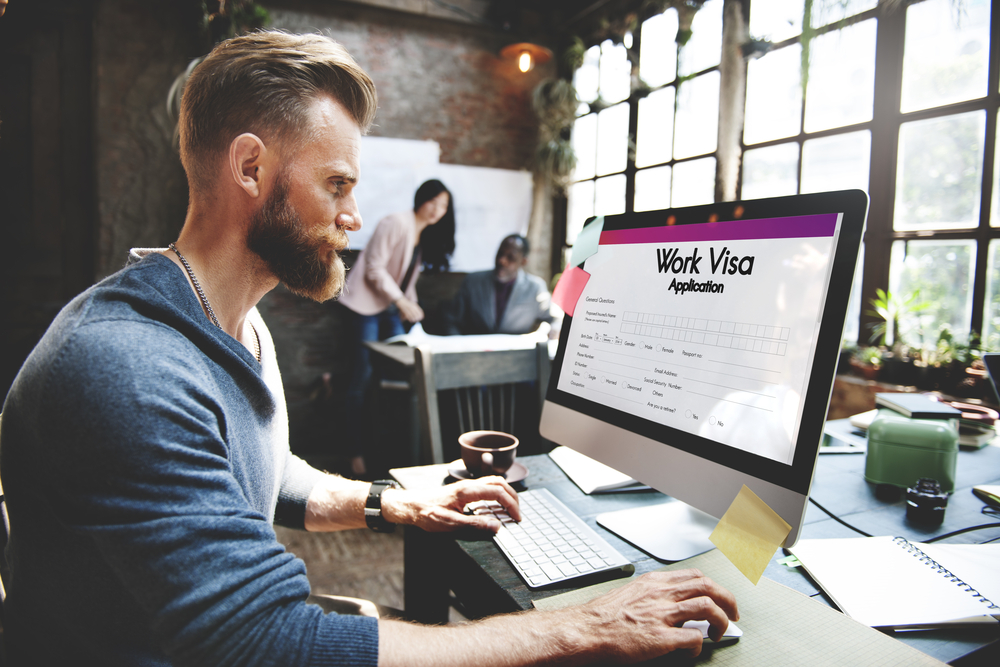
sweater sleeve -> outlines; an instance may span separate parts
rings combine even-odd
[[[379,222],[364,250],[367,255],[364,278],[369,287],[386,298],[392,304],[405,294],[391,273],[392,265],[400,263],[402,255],[413,248],[405,248],[407,237],[406,220],[401,216],[390,216]],[[406,254],[407,264],[410,255]],[[415,276],[412,285],[416,283]]]
[[[99,636],[116,618],[148,628],[160,649],[178,665],[296,665],[377,664],[378,630],[375,618],[324,615],[318,607],[304,604],[310,590],[303,563],[283,549],[265,516],[248,501],[246,487],[235,477],[233,461],[243,455],[229,439],[237,428],[229,405],[219,400],[221,382],[206,359],[176,331],[155,324],[114,321],[88,325],[59,349],[41,392],[27,398],[32,406],[59,406],[59,419],[19,419],[20,429],[38,429],[27,440],[45,444],[32,450],[22,447],[20,456],[39,459],[30,492],[41,516],[53,516],[53,535],[65,533],[77,552],[69,563],[85,570],[65,572],[62,584],[72,591],[75,577],[86,577],[103,595],[86,599],[87,609],[78,615],[79,633]],[[302,506],[313,473],[299,460],[289,462],[288,482],[282,493],[288,506]],[[21,472],[33,465],[18,460]],[[145,340],[145,348],[127,342]]]
[[[300,458],[289,452],[286,458],[284,473],[279,492],[278,501],[275,511],[274,523],[288,528],[305,529],[304,523],[307,500],[313,488],[318,484],[325,474],[313,468]]]

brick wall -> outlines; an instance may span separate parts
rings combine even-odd
[[[55,1],[30,5],[40,13],[17,22],[18,13],[8,9],[2,29],[19,36],[20,51],[8,55],[0,74],[0,90],[19,90],[34,97],[21,107],[50,110],[54,118],[82,121],[40,134],[17,126],[18,117],[29,123],[31,114],[7,113],[3,135],[28,137],[18,155],[42,155],[54,165],[68,166],[66,137],[87,150],[77,150],[79,167],[30,179],[21,189],[32,193],[23,199],[58,211],[41,221],[27,204],[17,218],[4,221],[26,238],[44,238],[49,253],[22,247],[8,265],[4,302],[8,315],[4,380],[9,380],[58,307],[82,288],[122,267],[130,246],[163,246],[175,239],[183,221],[187,203],[186,182],[171,140],[174,127],[165,107],[169,86],[192,58],[203,55],[207,47],[199,33],[200,1],[184,0],[169,3],[128,0]],[[274,27],[295,31],[322,31],[344,44],[375,79],[381,102],[373,136],[437,140],[444,163],[514,169],[527,168],[535,138],[535,121],[530,108],[530,90],[552,70],[540,69],[523,76],[496,55],[506,41],[500,33],[479,25],[330,0],[278,0],[262,3],[271,11]],[[343,321],[336,304],[313,304],[278,289],[259,305],[279,346],[281,365],[297,447],[326,447],[327,411],[318,416],[309,397],[324,371],[332,374],[335,390],[341,386],[346,370]],[[67,79],[66,86],[78,81],[83,94],[71,99],[54,85],[53,94],[43,98],[37,86],[12,87],[15,75],[39,70],[32,58],[54,59],[53,72],[81,69],[90,76]],[[65,266],[83,252],[83,279],[54,292],[45,281],[34,278],[55,261]],[[79,47],[57,31],[68,15],[85,37]],[[439,285],[421,284],[418,289],[436,300],[444,298],[453,281]],[[11,160],[8,173],[22,173],[27,159]],[[17,315],[36,311],[46,306],[44,322]],[[49,34],[60,40],[58,49],[42,48]],[[88,197],[66,198],[83,187]],[[15,47],[9,39],[0,48],[4,54]],[[15,333],[24,344],[11,345]]]

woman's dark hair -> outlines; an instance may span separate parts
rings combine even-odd
[[[414,199],[414,212],[418,211],[423,204],[444,192],[448,193],[448,206],[445,215],[436,223],[425,228],[422,232],[420,238],[421,256],[424,270],[431,272],[448,272],[451,257],[455,248],[455,231],[454,198],[445,185],[438,180],[433,179],[425,182],[417,189]]]

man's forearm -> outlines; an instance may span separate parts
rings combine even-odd
[[[366,527],[364,509],[371,484],[367,482],[350,480],[334,475],[328,475],[310,491],[306,506],[305,527],[307,531],[333,531]]]
[[[379,667],[407,666],[412,667],[465,667],[476,664],[488,664],[494,667],[518,667],[530,665],[579,665],[591,663],[602,657],[603,631],[588,619],[583,607],[549,612],[532,611],[496,616],[476,622],[446,626],[425,626],[383,619],[379,623]]]
[[[451,626],[418,626],[385,620],[379,623],[379,662],[382,667],[401,665],[454,666],[484,664],[500,667],[517,667],[529,665],[579,665],[595,663],[635,663],[685,648],[696,657],[704,647],[700,629],[682,627],[687,620],[709,621],[709,638],[719,641],[730,620],[739,620],[736,598],[695,569],[649,573],[584,605],[553,611],[532,611],[495,616],[476,622]]]

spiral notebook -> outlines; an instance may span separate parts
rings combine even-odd
[[[899,630],[942,627],[956,624],[995,623],[1000,612],[1000,545],[948,545],[912,543],[901,537],[859,538],[801,540],[790,550],[816,582],[845,614],[871,627],[887,627]]]

